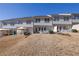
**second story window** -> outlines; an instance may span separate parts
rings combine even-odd
[[[59,19],[60,18],[56,17],[55,16],[54,21],[59,21]]]
[[[64,21],[69,21],[69,17],[64,17]]]
[[[21,21],[17,21],[17,24],[23,24],[23,22]]]
[[[49,18],[45,18],[45,22],[49,22]]]
[[[26,21],[26,24],[31,24],[31,21]]]
[[[74,16],[74,19],[79,19],[79,16]]]
[[[37,23],[41,22],[40,21],[39,17],[38,19],[35,19],[36,24]]]
[[[6,23],[2,24],[6,26],[8,24]]]
[[[14,26],[14,23],[9,24],[12,26]]]

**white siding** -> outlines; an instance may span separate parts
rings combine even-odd
[[[72,20],[70,18],[69,21],[64,21],[64,19],[59,19],[59,21],[53,21],[53,24],[72,24]]]
[[[45,22],[45,21],[41,19],[39,23],[35,23],[34,21],[34,25],[43,25],[52,26],[52,20],[48,21],[50,22]]]
[[[75,23],[77,22],[78,24],[79,20],[79,19],[72,19],[72,22]]]
[[[30,23],[32,24],[25,24],[27,23],[20,24],[16,24],[13,26],[19,27],[20,26],[29,27],[33,27],[33,22]]]

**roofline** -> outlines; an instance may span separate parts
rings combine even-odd
[[[5,21],[16,20],[26,18],[33,18],[31,17],[22,17],[20,18],[14,18],[2,20],[0,21]]]
[[[1,20],[0,21],[4,21],[15,20],[26,18],[30,18],[37,17],[49,17],[49,18],[53,16],[57,16],[61,15],[59,16],[64,15],[69,15],[67,16],[72,15],[79,15],[79,13],[61,13],[57,14],[50,14],[46,15],[38,16],[26,17],[14,18],[9,19]]]

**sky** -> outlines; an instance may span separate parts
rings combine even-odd
[[[79,3],[62,3],[64,4],[60,3],[24,3],[26,4],[22,3],[7,3],[1,4],[0,2],[0,20],[2,20],[14,18],[28,17],[34,16],[45,15],[52,14],[65,13],[79,13]]]

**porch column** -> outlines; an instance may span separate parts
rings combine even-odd
[[[57,26],[57,32],[60,32],[60,26]]]
[[[33,28],[32,26],[31,32],[33,35]]]
[[[36,27],[37,32],[38,30],[38,28],[40,27]]]
[[[72,26],[74,25],[70,25],[69,28],[70,33],[72,30]]]
[[[44,29],[45,26],[43,26],[43,32],[45,32]]]
[[[64,32],[63,26],[61,26],[61,32]]]

